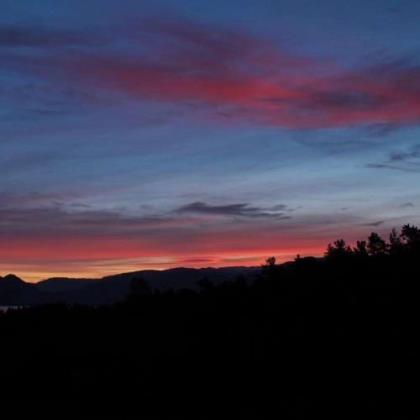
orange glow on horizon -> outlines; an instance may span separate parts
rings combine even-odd
[[[48,254],[48,248],[29,253],[35,249],[30,247],[9,252],[9,256],[14,256],[10,262],[0,262],[0,273],[5,274],[12,273],[29,282],[35,282],[53,277],[92,278],[97,278],[127,272],[146,270],[162,270],[179,267],[201,268],[208,267],[251,266],[261,266],[269,256],[275,256],[280,263],[292,260],[299,254],[303,256],[313,255],[318,256],[322,255],[325,247],[316,245],[303,248],[302,246],[285,249],[275,248],[262,248],[240,252],[226,251],[218,253],[209,253],[205,254],[200,252],[165,256],[150,252],[146,255],[142,253],[129,252],[123,249],[111,257],[108,253],[116,250],[109,248],[100,252],[84,254],[83,248],[73,255],[64,255],[59,252],[50,259],[45,258]],[[31,254],[31,258],[22,264],[22,255],[26,250],[27,256]],[[76,256],[84,258],[75,259]]]

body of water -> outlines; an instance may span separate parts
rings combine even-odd
[[[5,306],[0,305],[0,312],[4,313],[11,309],[17,309],[21,308],[21,306],[7,305],[3,305]]]

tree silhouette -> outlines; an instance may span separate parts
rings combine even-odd
[[[405,244],[406,252],[410,253],[415,256],[420,250],[420,229],[413,225],[413,226],[407,224],[402,227],[401,234],[401,238]]]
[[[348,256],[352,253],[351,249],[346,243],[344,239],[338,239],[340,240],[336,240],[333,244],[328,244],[327,250],[325,256],[328,258],[340,258]]]
[[[276,258],[273,256],[266,259],[266,266],[269,267],[274,267],[276,263]]]
[[[264,274],[268,277],[273,277],[276,272],[276,259],[273,255],[272,257],[267,258],[264,265],[262,267],[263,274]]]
[[[373,256],[377,256],[386,254],[387,249],[387,245],[385,241],[380,236],[380,235],[375,232],[372,232],[368,238],[368,242],[367,247],[369,254]]]
[[[363,240],[362,241],[358,241],[356,242],[356,246],[353,250],[354,254],[360,257],[368,257],[367,242]]]
[[[395,228],[393,228],[390,233],[389,238],[389,252],[392,254],[398,254],[402,251],[403,247],[403,244],[400,236]]]

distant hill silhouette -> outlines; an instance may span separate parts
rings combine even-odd
[[[213,419],[218,418],[245,419],[359,419],[413,419],[419,417],[417,379],[420,374],[418,335],[420,320],[420,229],[406,224],[400,232],[392,231],[386,240],[376,233],[350,247],[342,238],[329,244],[323,258],[305,257],[280,265],[271,256],[261,268],[181,269],[128,273],[97,280],[50,279],[37,285],[28,285],[11,274],[2,279],[3,301],[18,302],[39,300],[90,303],[118,303],[107,305],[77,305],[59,304],[35,305],[0,313],[0,359],[2,363],[0,387],[0,401],[12,399],[14,412],[27,407],[32,417],[34,401],[47,402],[41,406],[58,406],[56,412],[69,414],[69,409],[83,408],[71,418],[89,418],[86,408],[90,406],[94,418],[128,418]]]
[[[0,305],[15,305],[32,304],[43,303],[42,294],[35,285],[25,282],[16,276],[11,274],[4,277],[0,277]]]
[[[101,279],[75,278],[51,278],[35,283],[28,283],[13,275],[9,275],[4,278],[0,277],[0,305],[28,305],[52,303],[63,303],[96,305],[101,304],[111,304],[125,299],[130,292],[132,282],[139,279],[146,281],[152,291],[157,290],[161,291],[186,289],[198,290],[200,281],[205,280],[218,284],[222,282],[235,280],[238,275],[242,275],[249,280],[253,280],[259,273],[261,269],[257,267],[225,267],[223,268],[203,268],[199,269],[187,268],[177,268],[160,271],[156,270],[146,270],[107,276]]]

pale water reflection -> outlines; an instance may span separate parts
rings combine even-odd
[[[11,309],[17,309],[22,308],[22,306],[10,305],[0,305],[0,313],[4,313]]]

